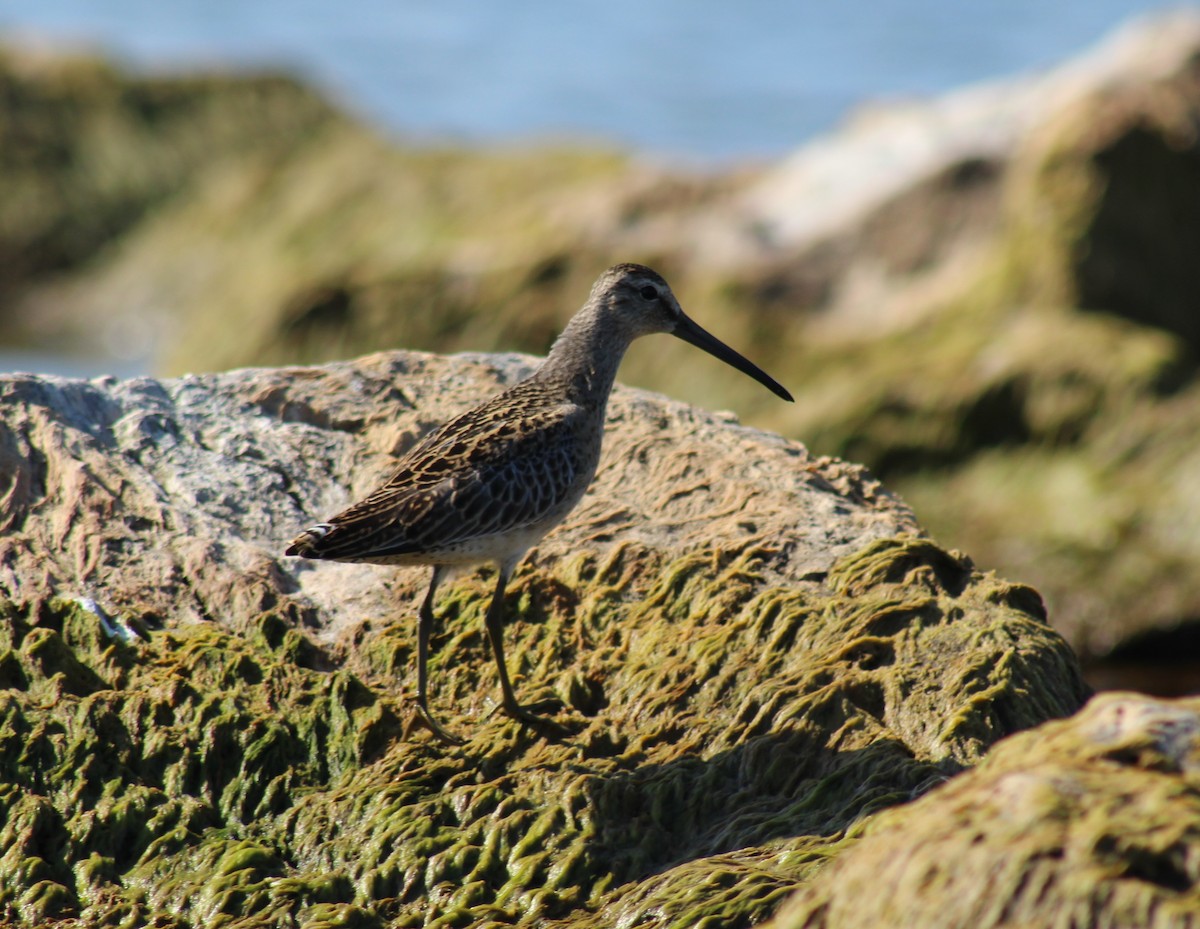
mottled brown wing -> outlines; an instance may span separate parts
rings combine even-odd
[[[332,560],[366,560],[433,551],[474,539],[509,532],[538,523],[570,497],[576,488],[582,465],[574,432],[576,408],[563,404],[523,410],[519,417],[512,414],[511,398],[502,396],[439,427],[405,455],[388,481],[368,497],[297,537],[287,553]]]

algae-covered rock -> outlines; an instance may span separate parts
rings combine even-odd
[[[309,87],[280,75],[205,73],[148,75],[75,54],[38,54],[0,46],[0,269],[6,339],[56,351],[107,352],[173,373],[267,363],[328,360],[397,345],[454,352],[463,348],[545,350],[569,306],[562,294],[586,292],[597,269],[622,257],[588,227],[612,225],[653,191],[657,203],[688,198],[692,184],[609,151],[567,147],[490,152],[398,144],[334,109]],[[562,208],[566,198],[590,205],[582,210]]]
[[[1141,643],[1144,655],[1166,662],[1193,651],[1200,608],[1200,483],[1200,380],[1196,376],[1200,163],[1200,19],[1194,11],[1138,22],[1083,56],[1041,75],[968,90],[862,121],[831,144],[813,146],[764,176],[759,204],[775,238],[801,255],[815,249],[811,206],[788,213],[789,202],[830,174],[842,178],[843,206],[854,192],[846,165],[898,155],[902,178],[937,168],[965,188],[897,188],[893,171],[867,187],[893,191],[886,207],[858,203],[863,243],[791,355],[804,376],[796,407],[772,425],[822,451],[867,463],[912,504],[931,533],[971,552],[977,562],[1036,586],[1047,599],[1054,624],[1089,659]],[[925,256],[906,275],[890,270],[868,231],[879,224],[913,240]],[[784,254],[771,300],[782,306],[811,291]],[[958,153],[958,172],[944,161]]]
[[[148,634],[110,623],[94,604],[51,599],[27,607],[4,606],[0,639],[15,655],[25,680],[0,692],[2,763],[0,770],[0,914],[34,923],[52,917],[79,916],[86,924],[146,925],[178,909],[204,925],[215,925],[220,914],[240,915],[248,906],[237,891],[254,859],[245,854],[234,864],[234,850],[252,843],[233,834],[290,807],[304,792],[374,758],[400,731],[390,710],[349,673],[313,669],[285,647],[291,633],[275,616],[263,615],[255,632],[237,636],[213,623]],[[329,896],[330,880],[318,876],[291,881],[289,909]],[[184,870],[201,871],[205,881],[185,907],[176,898]]]
[[[1098,926],[1184,929],[1200,925],[1200,700],[1161,701],[1134,694],[1112,693],[1097,697],[1078,716],[1003,740],[979,767],[930,792],[914,804],[879,815],[864,828],[858,844],[798,893],[768,925],[771,929],[843,929],[907,925],[934,929],[1057,926]]]
[[[1200,270],[1193,259],[1200,246],[1200,198],[1194,193],[1200,173],[1200,69],[1194,52],[1200,44],[1200,20],[1193,16],[1179,21],[1175,34],[1157,46],[1172,61],[1182,51],[1189,53],[1181,62],[1145,79],[1099,86],[1058,108],[1053,119],[1042,120],[1016,147],[1005,196],[1011,283],[1041,301],[1115,314],[1176,334],[1194,350],[1200,349],[1200,323],[1195,312],[1195,296],[1200,290]]]
[[[1002,232],[990,267],[976,288],[935,324],[942,342],[959,341],[961,370],[936,379],[954,387],[945,400],[894,403],[865,430],[885,456],[905,449],[892,438],[919,417],[927,423],[917,454],[893,470],[852,442],[834,442],[832,449],[879,465],[940,536],[965,546],[983,563],[1035,584],[1051,604],[1056,626],[1088,657],[1132,647],[1168,662],[1192,648],[1200,609],[1200,484],[1200,380],[1197,375],[1200,226],[1200,17],[1171,19],[1144,44],[1140,76],[1088,87],[1033,128],[1014,151],[1004,182]],[[879,390],[891,399],[915,393],[893,383]],[[928,426],[928,412],[941,406],[943,429]],[[917,462],[935,465],[922,473]]]
[[[70,323],[49,307],[40,307],[54,318],[31,318],[15,296],[49,276],[79,268],[143,221],[146,216],[219,165],[256,158],[279,159],[296,143],[343,121],[341,116],[304,85],[281,74],[223,74],[132,77],[102,59],[75,54],[52,54],[0,46],[0,230],[0,292],[8,336],[34,337]]]
[[[279,555],[294,532],[363,492],[429,426],[528,371],[527,359],[393,353],[315,369],[249,370],[175,380],[81,381],[23,376],[0,379],[4,533],[0,538],[1,739],[0,910],[8,920],[77,919],[86,924],[225,925],[644,925],[747,924],[770,917],[788,894],[854,845],[851,827],[977,763],[997,739],[1077,709],[1085,695],[1077,664],[1031,589],[1000,580],[921,536],[910,511],[859,467],[809,456],[803,446],[634,390],[615,391],[602,467],[584,503],[520,568],[509,589],[509,665],[522,700],[545,703],[570,735],[548,741],[501,714],[481,618],[490,578],[476,574],[448,584],[439,601],[431,676],[436,714],[470,741],[451,751],[412,725],[415,599],[425,571],[297,562]]]
[[[334,113],[311,92],[278,78],[144,76],[96,64],[1,58],[0,124],[23,144],[5,147],[11,196],[0,196],[0,230],[21,284],[3,307],[28,338],[56,346],[110,344],[154,356],[167,372],[327,360],[382,348],[544,350],[601,268],[615,260],[642,259],[663,267],[692,315],[740,338],[738,344],[797,391],[800,403],[784,407],[742,376],[696,364],[685,345],[634,347],[622,372],[627,381],[710,404],[736,404],[753,423],[802,440],[819,452],[866,463],[913,504],[934,536],[1044,593],[1057,628],[1089,659],[1130,645],[1195,641],[1200,604],[1200,497],[1195,492],[1200,430],[1200,381],[1196,377],[1197,210],[1200,16],[1184,11],[1135,22],[1078,57],[1046,71],[869,110],[776,164],[699,173],[578,147],[471,150],[403,144]],[[78,243],[69,261],[24,258],[62,252]]]

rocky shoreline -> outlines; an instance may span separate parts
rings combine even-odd
[[[691,926],[1200,927],[1200,700],[1090,692],[1079,660],[1137,654],[1194,661],[1200,603],[1200,338],[1193,313],[1200,290],[1200,16],[1186,11],[1133,25],[1088,55],[1045,74],[870,114],[779,164],[704,175],[583,148],[486,152],[411,147],[379,138],[285,75],[133,76],[98,60],[0,52],[0,323],[21,343],[93,346],[106,339],[155,356],[163,378],[0,376],[0,923],[75,926]],[[303,562],[281,556],[295,532],[363,494],[430,427],[530,372],[535,357],[458,350],[542,352],[602,266],[633,258],[661,267],[688,310],[796,389],[795,409],[766,409],[750,386],[667,346],[631,353],[622,378],[698,404],[627,386],[614,392],[602,465],[584,503],[529,556],[508,589],[508,661],[521,699],[546,704],[570,736],[546,740],[502,715],[481,617],[491,577],[468,574],[442,590],[432,672],[436,713],[470,742],[449,751],[413,723],[415,611],[424,571]],[[751,425],[701,407],[734,404]]]
[[[393,347],[439,351],[517,349],[542,354],[600,269],[618,260],[641,260],[663,270],[691,314],[726,333],[796,389],[799,403],[785,411],[764,404],[753,386],[691,363],[681,347],[630,353],[622,378],[709,407],[735,406],[753,424],[799,439],[820,453],[863,462],[914,505],[934,536],[1044,593],[1057,626],[1087,662],[1108,658],[1170,661],[1194,644],[1200,605],[1200,551],[1195,540],[1200,383],[1196,377],[1197,211],[1200,16],[1185,11],[1132,24],[1082,57],[1047,72],[868,113],[778,164],[706,174],[652,166],[618,153],[579,149],[479,151],[410,147],[380,137],[280,75],[140,77],[95,60],[0,53],[7,102],[0,115],[6,138],[0,198],[0,323],[23,344],[150,353],[163,373],[326,361]]]
[[[1077,710],[1087,696],[1077,661],[1032,589],[986,574],[922,536],[910,510],[860,467],[810,456],[803,446],[638,390],[616,390],[602,467],[586,500],[518,572],[509,592],[509,662],[523,700],[550,704],[570,737],[549,741],[494,711],[498,695],[480,615],[490,577],[480,574],[449,584],[440,602],[433,674],[437,712],[470,743],[450,751],[412,723],[415,604],[424,571],[307,563],[280,555],[294,531],[379,479],[393,456],[433,423],[530,370],[523,357],[385,353],[319,368],[255,369],[171,380],[83,381],[27,376],[0,378],[0,443],[7,527],[0,540],[5,736],[2,912],[27,921],[76,920],[88,925],[307,925],[514,924],[643,925],[766,920],[789,893],[858,842],[850,833],[882,810],[918,796],[980,761],[998,739]]]

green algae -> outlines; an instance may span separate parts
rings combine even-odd
[[[1056,925],[1131,927],[1192,927],[1200,925],[1200,786],[1196,775],[1200,746],[1200,700],[1158,701],[1140,695],[1112,693],[1096,697],[1079,715],[1000,742],[980,766],[907,806],[888,811],[862,825],[856,847],[802,890],[769,925],[774,929],[848,929],[885,925],[1010,927]]]
[[[471,741],[449,752],[414,729],[404,738],[398,699],[411,699],[414,628],[407,621],[367,630],[342,666],[272,613],[240,635],[206,624],[109,641],[90,612],[65,600],[6,610],[2,629],[19,687],[0,692],[0,853],[5,874],[0,913],[76,918],[103,925],[334,926],[609,924],[720,925],[766,919],[788,892],[855,844],[858,825],[976,763],[996,738],[1076,708],[1084,693],[1070,651],[1045,623],[1036,594],[978,573],[967,560],[916,537],[880,541],[838,563],[823,583],[773,584],[771,547],[687,554],[672,560],[635,544],[520,573],[508,595],[516,620],[507,631],[512,676],[524,701],[543,701],[572,734],[558,741],[544,739],[492,711],[499,693],[481,621],[491,579],[469,578],[446,585],[432,665],[436,712]]]
[[[9,142],[0,154],[0,252],[6,256],[0,271],[0,289],[11,295],[41,277],[80,267],[186,185],[186,178],[223,161],[259,151],[277,158],[322,126],[342,121],[342,117],[305,86],[279,75],[253,74],[130,78],[102,60],[81,55],[41,56],[33,68],[16,49],[0,49],[0,76],[5,102],[0,114],[0,131]],[[29,326],[12,301],[5,301],[6,321],[18,334]]]
[[[242,829],[293,804],[299,794],[343,770],[362,764],[381,741],[378,730],[396,731],[395,720],[344,672],[321,674],[279,659],[270,651],[209,625],[152,634],[147,641],[107,640],[94,613],[70,601],[53,601],[28,608],[6,607],[0,632],[21,665],[24,688],[0,691],[0,783],[5,794],[2,843],[8,878],[0,888],[0,912],[62,917],[88,912],[110,896],[140,887],[153,908],[245,909],[202,894],[171,896],[171,884],[158,879],[165,862],[170,872],[196,843],[222,829]],[[225,857],[203,881],[207,893],[229,895],[253,860]],[[265,616],[260,627],[272,628],[278,620]]]
[[[818,870],[856,820],[917,795],[977,758],[998,735],[1077,706],[1083,691],[1071,654],[1047,625],[1033,592],[979,576],[966,560],[910,538],[875,545],[830,573],[829,588],[780,589],[764,582],[770,551],[691,554],[671,562],[629,545],[603,563],[585,554],[565,564],[554,583],[537,577],[538,588],[565,585],[578,593],[568,612],[551,611],[508,631],[513,665],[532,678],[547,650],[577,664],[573,676],[598,682],[603,696],[560,713],[582,729],[567,747],[513,739],[511,722],[468,718],[463,710],[495,698],[494,676],[480,630],[488,582],[459,582],[438,606],[445,623],[434,681],[440,710],[458,729],[476,733],[464,769],[441,759],[376,782],[379,772],[362,772],[353,791],[381,807],[354,802],[339,821],[380,822],[407,808],[397,831],[378,833],[367,859],[387,855],[371,876],[371,891],[395,899],[397,922],[439,914],[450,921],[633,923],[764,918],[793,884]],[[938,655],[959,658],[939,664],[937,685],[921,653],[948,628],[959,631]],[[640,572],[649,586],[641,598],[613,594]],[[392,668],[397,640],[412,636],[393,628],[379,632]],[[331,844],[326,867],[355,869]],[[747,847],[769,863],[753,867],[733,853]],[[328,814],[304,807],[285,817],[290,822]],[[1029,624],[1006,636],[1002,616]],[[926,712],[942,726],[928,735],[921,727]],[[1031,700],[1029,685],[1048,691]]]

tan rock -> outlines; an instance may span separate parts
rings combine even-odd
[[[152,613],[172,622],[216,618],[240,628],[263,610],[287,607],[317,621],[328,639],[365,610],[385,616],[398,610],[389,588],[423,584],[425,569],[383,571],[371,566],[319,565],[281,557],[282,546],[302,527],[365,493],[386,476],[390,460],[429,428],[531,370],[529,359],[464,355],[451,359],[416,353],[385,353],[320,369],[248,369],[200,378],[79,381],[18,375],[0,381],[5,419],[0,427],[6,535],[0,542],[0,582],[7,597],[22,600],[66,593],[87,595],[114,607]],[[912,513],[859,468],[832,461],[814,462],[802,446],[649,394],[620,389],[610,407],[612,430],[597,478],[583,505],[538,549],[538,560],[557,560],[585,548],[597,556],[632,545],[680,556],[714,546],[735,551],[757,543],[779,549],[770,569],[781,581],[798,582],[876,539],[917,531]]]

